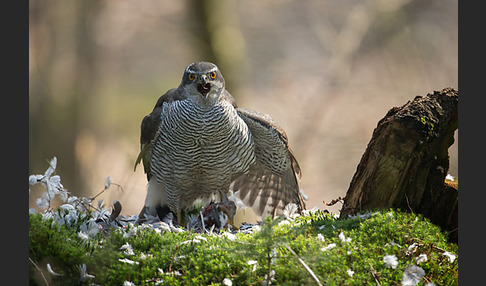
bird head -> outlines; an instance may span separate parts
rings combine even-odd
[[[225,82],[223,77],[217,66],[215,64],[208,62],[196,62],[187,66],[184,72],[181,85],[188,95],[191,96],[196,97],[196,99],[203,99],[203,102],[217,100],[221,95],[225,86]]]

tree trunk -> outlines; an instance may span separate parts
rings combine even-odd
[[[392,108],[383,119],[379,121],[366,150],[359,164],[348,189],[341,212],[341,216],[378,208],[399,208],[403,210],[420,213],[450,233],[451,241],[457,241],[457,218],[458,190],[444,183],[449,166],[448,148],[454,143],[454,133],[458,126],[458,92],[451,88],[447,88],[422,97],[418,96],[401,107]]]

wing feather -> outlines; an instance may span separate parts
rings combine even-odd
[[[150,167],[150,158],[152,153],[153,145],[153,141],[158,130],[159,126],[161,122],[162,110],[162,106],[164,102],[171,102],[175,100],[179,100],[183,99],[183,98],[179,89],[174,88],[169,90],[158,99],[151,113],[145,116],[142,121],[141,126],[141,134],[140,138],[141,150],[136,160],[134,167],[134,172],[138,164],[142,162],[145,172],[147,176],[147,180],[150,180],[151,176]]]
[[[248,174],[241,175],[232,183],[231,188],[234,193],[248,205],[252,207],[258,215],[271,215],[282,214],[285,207],[288,203],[295,203],[301,212],[306,207],[300,192],[298,181],[301,177],[301,169],[293,153],[288,146],[288,140],[285,131],[279,126],[267,115],[254,111],[241,108],[237,108],[238,115],[243,119],[248,126],[253,137],[255,146],[256,163],[250,167]]]

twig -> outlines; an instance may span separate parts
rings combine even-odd
[[[269,286],[271,282],[271,261],[272,263],[271,251],[269,252],[267,252],[267,273],[266,286]]]
[[[368,263],[370,267],[370,271],[377,284],[377,285],[381,286],[381,285],[378,279],[377,274],[375,270],[371,264],[371,263],[368,262]]]
[[[204,218],[201,210],[200,212],[201,222],[202,228],[202,232],[206,232],[204,220]]]
[[[175,248],[173,256],[172,256],[169,268],[169,272],[173,271],[171,269],[171,268],[173,264],[174,259],[177,251],[179,247],[179,245],[176,245],[176,248]]]
[[[408,207],[411,212],[411,213],[415,213],[414,212],[410,205],[408,198],[408,197],[405,193],[405,197],[406,201]]]
[[[299,261],[309,273],[317,283],[320,286],[322,286],[318,278],[315,274],[307,265],[293,250],[288,244],[284,243],[285,247],[295,256],[296,256]]]
[[[29,257],[29,260],[40,273],[43,279],[46,284],[47,285],[49,286],[49,284],[47,280],[42,271],[36,263]]]
[[[434,245],[433,243],[431,244],[427,244],[418,238],[412,238],[413,241],[415,241],[419,242],[420,245],[430,245],[430,247],[436,250],[444,252],[446,252],[448,251],[444,249]]]
[[[91,199],[93,201],[99,196],[105,192],[105,191],[109,189],[109,186],[107,189],[105,186],[105,188],[93,197],[89,199]],[[121,189],[122,192],[124,192],[123,187],[119,184],[114,183],[110,183],[110,185],[114,185],[117,186],[118,189]]]

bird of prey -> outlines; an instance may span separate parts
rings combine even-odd
[[[180,86],[169,90],[159,98],[152,112],[143,118],[140,137],[141,151],[135,163],[135,167],[142,161],[148,182],[145,203],[139,217],[143,217],[146,212],[161,218],[170,212],[176,215],[181,224],[181,211],[191,209],[196,201],[208,202],[213,200],[226,201],[231,193],[247,206],[252,207],[256,214],[262,216],[274,216],[282,214],[286,204],[295,203],[300,211],[304,210],[305,206],[298,182],[301,176],[301,170],[293,153],[289,147],[286,133],[268,115],[238,107],[234,98],[225,88],[225,81],[217,66],[209,62],[196,62],[186,66]]]

